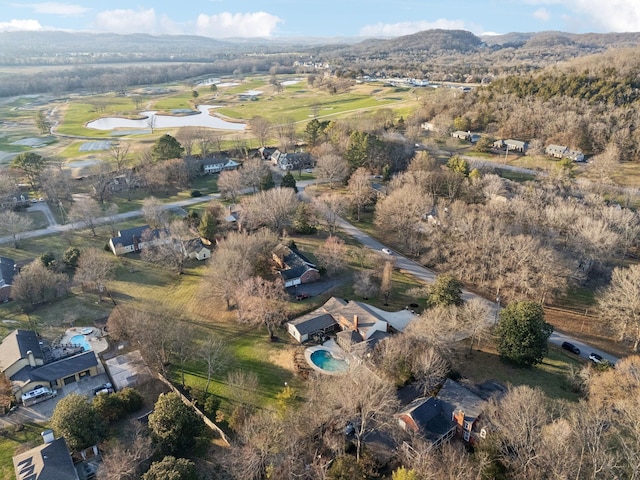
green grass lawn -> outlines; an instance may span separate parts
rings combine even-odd
[[[12,457],[17,454],[40,445],[42,442],[41,432],[47,428],[43,425],[31,424],[25,424],[19,432],[13,426],[3,430],[3,434],[0,437],[0,478],[7,480],[16,480]]]
[[[554,345],[549,345],[549,351],[542,363],[530,368],[519,368],[502,362],[493,348],[485,348],[481,351],[475,350],[469,355],[468,350],[468,341],[465,341],[466,349],[455,361],[454,368],[464,377],[475,383],[480,383],[490,380],[496,380],[506,385],[526,385],[540,388],[550,399],[576,401],[581,397],[568,385],[567,376],[573,368],[581,368],[584,363]]]

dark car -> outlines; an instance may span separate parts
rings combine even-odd
[[[580,349],[572,343],[564,341],[561,345],[563,349],[570,351],[575,354],[580,354]]]
[[[310,297],[310,294],[308,293],[300,293],[296,295],[296,299],[299,301],[306,299]]]

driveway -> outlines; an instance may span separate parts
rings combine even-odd
[[[67,395],[71,393],[76,393],[87,396],[90,400],[94,397],[93,389],[100,385],[110,381],[101,364],[99,364],[99,369],[100,373],[96,376],[84,378],[77,382],[65,386],[58,390],[58,396],[28,407],[21,405],[13,412],[4,416],[0,416],[0,428],[2,428],[13,425],[28,423],[44,423],[49,421],[58,402]]]
[[[43,201],[41,202],[31,203],[27,210],[29,212],[38,211],[42,212],[45,216],[48,223],[48,228],[53,226],[58,225],[57,221],[52,213],[48,203]]]

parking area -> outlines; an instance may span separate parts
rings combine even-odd
[[[37,423],[48,422],[58,402],[67,395],[71,393],[75,393],[87,396],[91,400],[94,396],[94,388],[111,381],[100,364],[99,369],[100,373],[96,376],[83,378],[79,381],[65,386],[61,389],[58,389],[58,395],[55,397],[29,407],[21,405],[14,411],[8,415],[0,417],[0,427],[17,424],[35,422]]]

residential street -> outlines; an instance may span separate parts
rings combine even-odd
[[[396,260],[397,267],[426,283],[432,283],[436,277],[436,273],[413,261],[395,252],[391,252]],[[613,363],[617,362],[618,358],[600,350],[594,348],[574,338],[554,332],[548,341],[559,346],[565,341],[572,343],[580,349],[580,356],[586,359],[591,352],[596,353]],[[339,226],[344,232],[366,246],[381,253],[386,246],[372,238],[364,232],[342,218],[339,221]],[[72,223],[62,225],[55,223],[47,228],[22,233],[21,238],[30,238],[59,233],[76,229],[84,228],[82,224]],[[170,209],[197,204],[220,198],[219,193],[206,196],[192,198],[163,204],[163,209]],[[463,289],[463,298],[467,300],[476,296],[486,302],[490,310],[487,322],[494,324],[497,320],[498,304]],[[142,210],[137,210],[116,215],[117,221],[142,216]],[[304,187],[315,184],[315,180],[297,182],[301,198],[306,198]],[[10,236],[0,237],[0,244],[12,242],[14,238]],[[111,218],[103,217],[96,220],[96,224],[105,224],[112,220]]]

